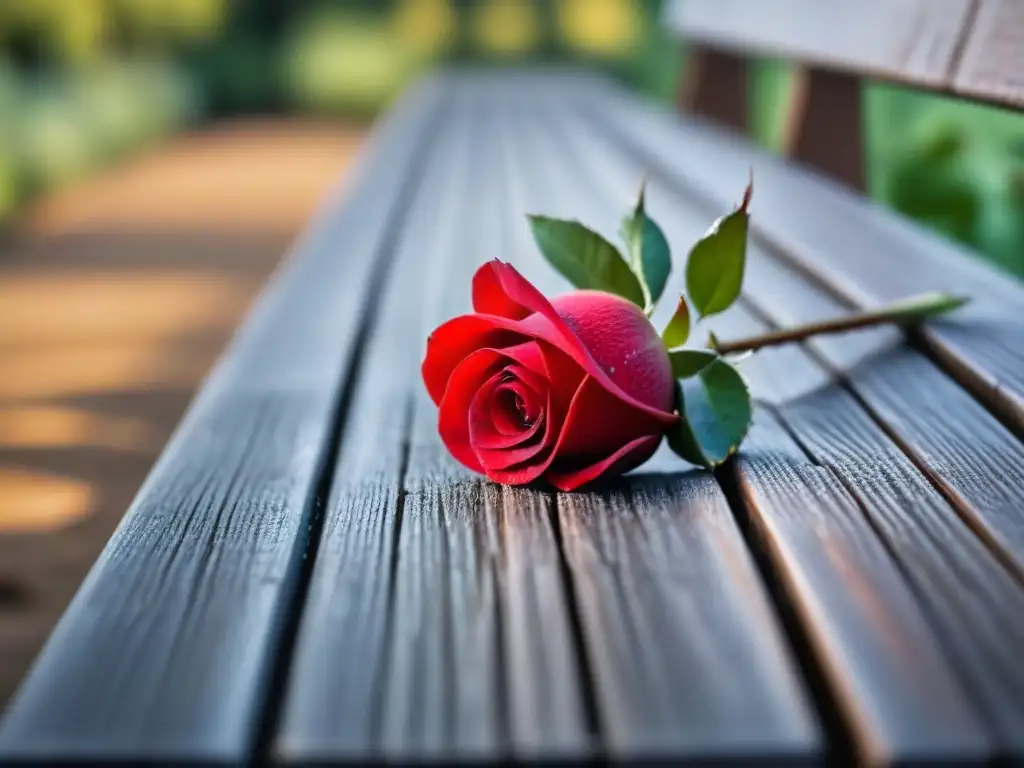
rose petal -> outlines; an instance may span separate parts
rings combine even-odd
[[[633,408],[618,400],[591,377],[587,376],[582,381],[573,396],[564,418],[560,432],[551,450],[529,466],[513,466],[499,472],[487,471],[489,479],[508,484],[519,484],[531,482],[545,473],[556,459],[570,462],[576,459],[584,462],[591,456],[595,463],[603,462],[608,455],[618,455],[624,444],[650,439],[657,445],[664,429],[660,421],[651,417],[648,413]],[[552,424],[557,416],[549,415]]]
[[[510,394],[512,409],[518,412],[522,421],[527,423],[531,423],[544,414],[545,407],[542,399],[546,396],[539,393],[546,392],[547,388],[541,383],[540,392],[519,377],[511,379],[499,387],[500,392],[497,393],[502,401],[508,402]],[[525,371],[518,366],[508,366],[503,370],[507,375],[514,376]]]
[[[501,449],[495,449],[484,447],[474,440],[474,446],[478,460],[489,476],[491,472],[504,470],[515,465],[528,461],[533,458],[545,448],[547,434],[549,430],[548,423],[543,414],[531,430],[531,434],[525,437],[523,441],[512,447]],[[545,429],[544,435],[536,436],[536,431],[542,425]]]
[[[575,361],[555,346],[546,342],[537,342],[537,346],[540,351],[548,381],[555,401],[563,414],[568,411],[569,405],[579,386],[586,374]]]
[[[512,300],[502,288],[497,274],[494,269],[491,261],[481,266],[476,272],[472,280],[472,305],[475,312],[507,318],[514,320],[519,320],[529,315],[530,311],[518,303]]]
[[[525,484],[534,481],[548,469],[559,453],[563,436],[580,409],[576,407],[577,400],[584,396],[585,377],[574,393],[570,402],[563,411],[553,396],[549,398],[549,404],[544,435],[542,441],[542,450],[532,457],[533,461],[503,468],[493,468],[486,471],[488,478],[499,483],[515,485]],[[552,387],[550,391],[554,392],[556,388]]]
[[[454,458],[471,470],[479,472],[484,471],[471,447],[469,414],[466,403],[471,403],[474,395],[484,382],[500,370],[507,359],[498,350],[482,349],[470,354],[453,370],[439,408],[438,429],[442,441]]]
[[[519,382],[510,382],[504,385],[499,384],[509,368],[504,368],[492,376],[474,395],[468,410],[470,443],[476,449],[504,449],[514,447],[533,436],[540,428],[544,410],[536,400],[541,396]],[[537,413],[533,425],[526,427],[510,420],[506,423],[499,422],[499,418],[509,419],[502,408],[494,403],[502,387],[515,387],[517,384],[525,396],[530,398],[530,405]]]
[[[510,265],[493,259],[489,264],[496,276],[501,289],[506,293],[509,300],[532,312],[521,321],[520,326],[526,333],[550,342],[569,355],[605,389],[624,402],[660,421],[664,425],[676,424],[679,417],[675,414],[649,406],[634,398],[615,384],[594,359],[580,339],[560,316],[548,300]]]
[[[608,454],[627,442],[641,436],[660,435],[664,430],[663,424],[648,413],[628,405],[606,390],[591,377],[587,377],[581,384],[571,403],[558,443],[558,456],[600,456]]]
[[[485,315],[463,315],[448,321],[437,328],[427,340],[427,348],[421,371],[428,393],[435,404],[440,405],[452,373],[469,355],[480,349],[508,347],[524,341],[528,336],[516,328],[512,321]]]
[[[496,432],[513,440],[506,445],[512,445],[520,440],[523,429],[521,423],[514,421],[496,393],[492,393],[486,397],[487,419]],[[476,444],[481,444],[479,440],[475,440]],[[484,447],[502,447],[496,445]]]
[[[638,466],[653,454],[662,438],[659,434],[635,439],[605,458],[588,465],[566,471],[550,471],[545,478],[556,488],[562,491],[573,491],[605,474],[617,474],[625,472]]]

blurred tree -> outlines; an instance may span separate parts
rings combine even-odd
[[[368,116],[374,114],[389,103],[405,85],[414,70],[415,62],[411,52],[399,44],[386,19],[337,7],[326,6],[308,13],[295,24],[285,44],[285,76],[290,99],[298,107],[321,113]]]
[[[483,0],[470,9],[472,37],[476,52],[485,56],[512,57],[524,57],[530,55],[542,44],[543,28],[535,3],[530,0]]]
[[[48,44],[57,58],[76,65],[81,65],[98,60],[103,55],[106,37],[106,26],[109,17],[106,0],[79,0],[81,1],[60,3],[60,8],[53,4],[48,11],[46,22]]]
[[[20,147],[16,142],[16,117],[20,112],[21,98],[20,85],[13,67],[6,61],[0,58],[0,222],[4,221],[14,209],[21,195]]]
[[[438,58],[452,50],[456,44],[458,33],[458,16],[449,0],[400,0],[395,10],[392,23],[395,35],[402,45],[418,57],[429,59]]]
[[[982,244],[984,252],[992,256],[996,262],[1009,271],[1024,278],[1024,152],[1012,149],[1001,158],[1000,165],[1004,172],[1001,182],[991,190],[987,200],[985,221]]]
[[[635,51],[641,45],[645,21],[640,3],[635,0],[557,0],[556,19],[559,33],[570,48],[588,55],[603,57],[623,57]]]
[[[898,210],[943,232],[964,243],[974,244],[978,242],[982,203],[977,173],[972,172],[966,150],[966,142],[963,129],[954,123],[944,121],[924,124],[920,137],[895,155],[887,180],[887,201]]]
[[[64,87],[47,83],[23,103],[18,138],[25,170],[25,182],[29,192],[43,191],[78,178],[91,168],[97,159],[91,133],[82,129],[84,116],[80,106],[64,92]]]

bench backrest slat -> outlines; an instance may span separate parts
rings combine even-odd
[[[843,0],[670,0],[664,12],[664,22],[690,45],[679,101],[681,109],[746,133],[747,129],[747,60],[753,56],[781,58],[797,65],[781,147],[784,154],[858,190],[865,190],[862,83],[868,79],[879,79],[930,91],[1017,108],[1024,106],[1024,3],[1019,0]]]
[[[1018,0],[981,0],[953,82],[953,90],[957,93],[1012,106],[1024,107],[1024,4]]]
[[[858,0],[854,2],[842,0],[728,0],[672,0],[665,13],[668,25],[689,41],[740,53],[775,57],[867,76],[875,76],[925,87],[946,89],[966,26],[970,23],[971,0]]]

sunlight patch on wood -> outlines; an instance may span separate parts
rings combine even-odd
[[[21,347],[56,341],[67,343],[80,340],[125,339],[157,341],[162,338],[207,330],[233,328],[252,295],[253,287],[248,281],[233,279],[229,276],[199,272],[191,274],[177,270],[124,270],[114,273],[108,269],[66,271],[56,275],[52,270],[6,275],[0,286],[0,348],[17,345]]]
[[[37,351],[13,352],[3,354],[3,374],[0,378],[0,398],[11,400],[37,400],[59,396],[72,396],[133,390],[180,388],[192,389],[205,373],[211,362],[190,351],[162,348],[145,338],[101,345],[75,346]]]
[[[95,507],[95,494],[87,484],[67,478],[15,469],[0,468],[0,533],[42,533],[64,528],[90,515]]]
[[[93,447],[129,451],[158,449],[163,443],[163,433],[143,418],[107,415],[74,408],[42,406],[0,407],[0,448],[47,448]]]
[[[170,229],[198,229],[205,232],[255,231],[293,233],[329,191],[362,144],[365,130],[358,126],[294,123],[284,119],[242,124],[225,123],[201,134],[185,135],[159,151],[50,196],[25,213],[19,224],[22,231],[38,234],[94,230],[166,231]]]

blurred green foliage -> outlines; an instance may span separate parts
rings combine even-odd
[[[206,116],[288,111],[367,120],[386,107],[407,84],[440,61],[472,62],[478,65],[571,60],[613,74],[654,99],[672,100],[682,60],[682,49],[658,24],[662,0],[0,0],[0,222],[28,197],[71,180]],[[966,244],[1015,273],[1024,275],[1024,116],[883,85],[870,85],[864,92],[871,196]],[[766,147],[779,148],[791,81],[791,67],[784,62],[760,61],[754,67],[750,94],[754,134]]]
[[[292,111],[367,120],[387,106],[408,83],[441,61],[494,62],[574,60],[602,67],[661,97],[670,94],[678,69],[676,46],[658,31],[659,0],[0,0],[0,223],[27,198],[72,180],[206,116]]]
[[[1013,274],[1024,277],[1024,114],[889,85],[870,83],[863,90],[868,186],[871,197],[965,245]],[[775,151],[780,150],[793,69],[789,63],[764,59],[753,66],[750,92],[753,132],[759,143]]]

